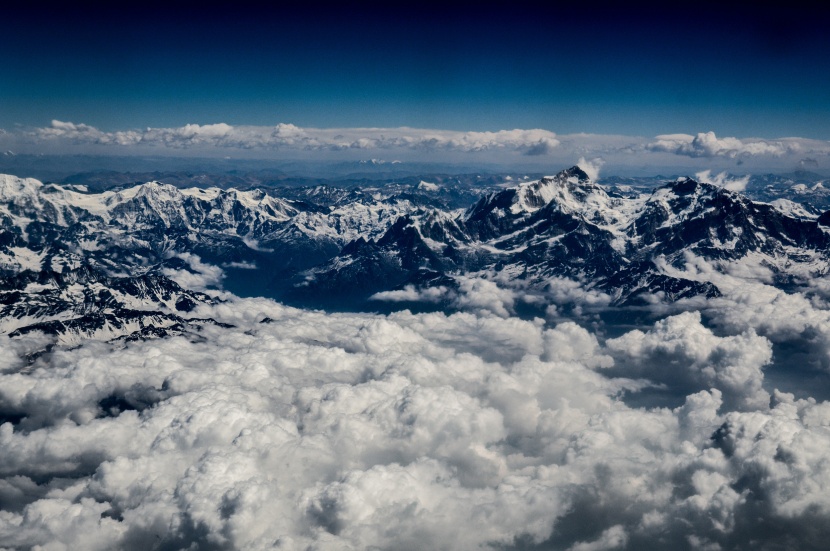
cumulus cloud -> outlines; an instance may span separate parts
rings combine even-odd
[[[605,530],[598,539],[590,542],[580,542],[570,547],[567,551],[603,551],[623,548],[627,542],[627,535],[623,526],[617,525]]]
[[[699,133],[695,136],[684,134],[661,135],[656,137],[656,141],[648,144],[647,149],[654,151],[662,151],[692,157],[720,157],[735,158],[741,156],[778,156],[799,151],[800,147],[797,141],[783,139],[779,140],[765,140],[743,139],[732,137],[718,138],[712,131],[704,133]]]
[[[54,140],[59,139],[68,140],[75,143],[86,143],[110,145],[135,145],[141,141],[140,133],[133,131],[105,132],[86,124],[52,120],[50,126],[32,130],[29,135],[39,140]]]
[[[544,321],[494,316],[492,305],[476,313],[329,314],[291,309],[263,299],[232,299],[220,304],[199,306],[194,315],[215,318],[225,325],[205,325],[194,335],[124,343],[87,342],[71,349],[59,347],[29,360],[24,354],[38,343],[0,338],[0,411],[6,421],[0,428],[0,539],[7,547],[82,548],[409,549],[548,548],[581,550],[626,548],[745,547],[759,540],[773,546],[815,547],[827,538],[830,480],[825,458],[830,441],[828,404],[779,392],[762,405],[756,383],[770,351],[767,341],[748,332],[721,338],[705,328],[696,314],[680,314],[605,343],[572,321],[549,327]],[[690,393],[675,407],[629,408],[619,396],[669,381],[666,369],[678,374]],[[506,300],[481,288],[482,304]]]
[[[524,281],[511,279],[507,275],[484,271],[474,275],[456,275],[454,286],[418,287],[409,283],[400,289],[375,293],[369,299],[393,303],[416,302],[431,304],[441,304],[456,310],[493,314],[504,318],[515,315],[517,304],[523,303],[541,311],[546,311],[551,320],[579,317],[588,312],[594,312],[607,306],[611,301],[611,297],[604,293],[587,287],[582,283],[570,279],[554,277],[550,278],[542,290],[528,289]]]
[[[769,265],[769,257],[749,256],[738,262],[715,262],[687,253],[685,266],[681,269],[674,268],[657,258],[656,262],[669,274],[697,281],[707,281],[716,285],[724,296],[704,301],[696,300],[680,301],[677,307],[700,310],[707,319],[707,325],[722,333],[734,335],[751,332],[763,337],[779,349],[766,371],[771,371],[777,383],[788,385],[788,391],[799,390],[801,396],[810,395],[830,400],[830,381],[825,377],[830,370],[830,303],[827,285],[822,277],[813,277],[805,271],[803,287],[785,291],[773,285],[776,279],[775,267]],[[809,390],[798,385],[805,380],[811,381]]]
[[[689,306],[699,309],[703,309],[716,325],[728,331],[735,333],[751,329],[775,341],[789,339],[823,326],[830,318],[830,305],[827,301],[826,287],[823,281],[805,278],[808,282],[803,290],[787,292],[772,285],[775,275],[766,258],[749,256],[737,262],[716,263],[687,252],[682,270],[672,267],[659,257],[654,262],[667,274],[699,281],[710,281],[720,289],[724,296],[701,303],[697,302]]]
[[[644,377],[668,386],[678,387],[683,395],[715,387],[722,392],[727,406],[731,409],[761,409],[769,403],[769,394],[763,390],[763,367],[772,360],[772,347],[768,340],[751,332],[735,336],[718,337],[702,325],[700,312],[688,312],[660,320],[649,332],[634,330],[618,338],[609,340],[607,345],[618,361],[616,369],[627,376]]]
[[[151,128],[113,132],[105,132],[89,125],[53,120],[50,126],[31,130],[27,134],[30,138],[41,141],[66,140],[76,143],[125,146],[136,145],[182,149],[201,147],[280,150],[285,149],[318,151],[323,150],[349,150],[406,149],[420,151],[444,150],[448,151],[471,152],[498,150],[516,151],[528,155],[545,155],[560,145],[553,132],[539,129],[519,129],[490,132],[470,132],[407,128],[302,128],[291,124],[281,123],[275,126],[234,126],[223,123],[202,125],[190,124],[175,128]]]
[[[551,303],[548,310],[552,316],[558,315],[560,308],[566,306],[571,308],[571,314],[578,316],[582,314],[584,310],[594,310],[606,307],[610,304],[612,298],[604,292],[591,288],[578,281],[560,277],[550,277],[547,282],[544,289],[545,301]]]
[[[484,312],[490,312],[502,317],[508,317],[514,312],[514,308],[517,297],[516,291],[500,286],[496,283],[487,279],[460,276],[458,280],[460,285],[459,295],[456,299],[456,303],[460,308]]]

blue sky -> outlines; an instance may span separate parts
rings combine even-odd
[[[589,2],[555,11],[520,2],[490,8],[466,2],[448,8],[381,7],[362,4],[337,8],[257,8],[242,4],[220,7],[122,7],[116,8],[13,11],[0,22],[0,128],[9,133],[49,126],[52,120],[88,125],[105,131],[215,124],[270,126],[283,123],[315,128],[406,127],[467,131],[540,128],[562,135],[582,133],[652,137],[664,134],[714,132],[719,136],[772,139],[790,137],[830,140],[830,41],[825,14],[786,8],[746,10],[699,4],[654,11]]]

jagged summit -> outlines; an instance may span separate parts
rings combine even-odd
[[[716,296],[720,293],[712,283],[687,280],[665,273],[661,267],[667,263],[681,269],[689,252],[719,263],[739,262],[748,257],[790,280],[796,272],[801,277],[827,269],[829,244],[827,235],[813,219],[793,215],[766,204],[752,202],[741,194],[686,177],[666,184],[647,196],[619,196],[592,182],[585,172],[575,167],[552,176],[486,195],[458,216],[437,221],[435,215],[410,217],[394,226],[398,233],[407,228],[406,246],[386,235],[381,241],[363,242],[360,248],[348,248],[330,262],[310,270],[301,294],[308,296],[331,286],[326,282],[337,280],[340,291],[347,290],[349,281],[365,281],[380,272],[386,285],[408,286],[420,278],[424,269],[443,274],[462,273],[475,270],[517,275],[524,283],[541,288],[553,277],[565,277],[581,281],[609,294],[616,303],[625,304],[640,300],[670,300],[699,295]],[[414,251],[430,251],[419,255],[423,262],[413,264]]]

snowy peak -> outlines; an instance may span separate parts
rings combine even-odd
[[[484,197],[464,213],[463,221],[472,236],[482,240],[501,239],[510,235],[521,238],[528,228],[548,228],[555,233],[562,233],[556,229],[563,224],[569,226],[584,224],[620,236],[631,222],[641,204],[642,200],[627,200],[621,196],[609,194],[607,190],[591,181],[588,175],[578,167],[573,167],[554,176],[521,184],[517,187]]]
[[[19,199],[22,196],[35,196],[44,185],[40,182],[32,178],[20,178],[10,175],[0,174],[0,201],[4,202],[12,202]]]
[[[781,213],[793,218],[798,218],[808,220],[814,220],[818,218],[821,212],[809,206],[783,198],[779,198],[770,202],[773,207]]]
[[[262,190],[241,191],[234,189],[179,189],[171,185],[155,182],[150,182],[115,191],[108,191],[96,194],[82,193],[73,188],[53,184],[45,185],[33,179],[24,179],[0,175],[0,217],[4,214],[16,220],[11,224],[24,227],[33,221],[47,222],[64,228],[82,219],[98,219],[101,228],[115,224],[130,231],[149,230],[159,227],[187,230],[212,230],[244,234],[252,232],[263,234],[275,231],[274,224],[280,224],[298,215],[303,209],[295,202],[270,195]]]
[[[562,173],[485,196],[454,219],[420,212],[399,220],[379,242],[359,242],[318,271],[307,291],[312,292],[319,285],[344,289],[349,279],[365,282],[383,272],[386,286],[394,280],[406,286],[422,279],[426,269],[434,281],[446,281],[440,278],[474,271],[497,274],[500,282],[516,280],[517,285],[543,288],[551,278],[564,277],[584,282],[608,294],[614,303],[627,304],[638,301],[675,300],[696,296],[718,297],[720,291],[710,282],[679,277],[690,251],[724,269],[749,257],[783,279],[822,273],[830,267],[830,240],[813,217],[795,216],[771,205],[753,202],[735,191],[685,178],[670,183],[647,195],[617,194],[592,182],[584,172],[575,167]],[[675,266],[671,275],[665,271],[666,265]],[[417,256],[424,260],[420,264],[411,260]],[[338,280],[337,287],[324,283]]]
[[[493,193],[481,199],[466,212],[465,218],[472,221],[484,219],[496,210],[495,216],[520,217],[531,215],[544,207],[554,204],[564,212],[581,212],[588,208],[593,210],[610,209],[612,202],[605,190],[592,182],[587,174],[578,167],[573,167],[554,176],[520,184],[516,187],[500,192]]]
[[[800,254],[794,249],[800,249],[802,259],[805,252],[810,251],[826,256],[830,242],[826,234],[818,228],[814,217],[798,216],[769,204],[753,202],[737,192],[686,178],[657,189],[648,199],[629,232],[631,246],[639,250],[638,257],[664,255],[676,265],[682,263],[685,251],[691,251],[707,258],[721,260],[737,260],[751,253],[768,255],[767,265],[774,266],[781,262],[785,264]]]
[[[510,210],[515,214],[522,212],[533,212],[555,200],[561,204],[572,205],[592,191],[597,190],[597,186],[592,185],[587,174],[576,166],[549,177],[545,177],[538,181],[521,184],[517,189],[516,198]]]

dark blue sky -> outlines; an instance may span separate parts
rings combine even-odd
[[[125,7],[103,11],[84,8],[12,12],[0,22],[0,128],[47,125],[53,119],[85,123],[107,130],[215,123],[270,125],[283,122],[316,127],[403,126],[466,130],[542,128],[562,134],[580,132],[653,136],[662,133],[714,131],[720,135],[830,139],[830,34],[825,14],[788,8],[747,11],[697,4],[657,12],[586,2],[577,7],[555,10],[519,3],[492,8],[470,3],[442,9],[368,7],[265,9],[236,4],[231,7]]]

